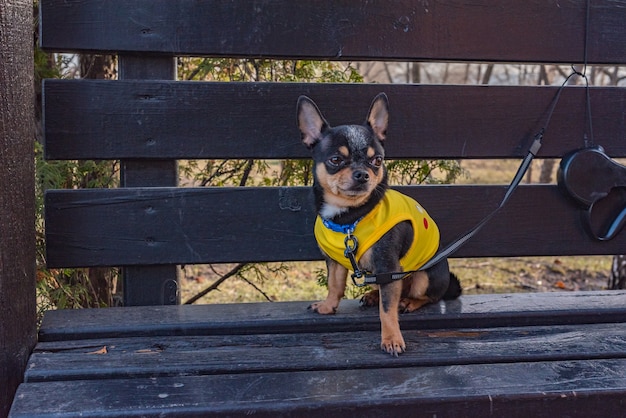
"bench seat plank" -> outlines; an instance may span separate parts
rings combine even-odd
[[[39,343],[30,359],[25,377],[25,382],[112,379],[147,377],[311,370],[340,370],[471,364],[626,358],[626,323],[553,326],[426,330],[406,329],[403,335],[409,349],[397,359],[379,351],[380,331],[342,332],[324,332],[297,334],[252,334],[246,335],[112,338]]]
[[[578,417],[599,416],[617,416],[623,412],[626,387],[626,359],[611,360],[593,360],[460,365],[427,367],[413,367],[360,370],[335,370],[219,375],[162,377],[107,380],[83,380],[64,382],[26,383],[19,387],[10,417],[53,415],[57,417],[93,416],[98,417],[161,416],[204,416],[215,414],[230,416],[312,416],[343,417],[356,414],[372,416],[406,417],[461,416],[554,417],[555,410],[562,416]]]
[[[296,302],[118,308],[47,312],[42,325],[40,341],[27,367],[26,382],[20,386],[10,415],[14,417],[52,414],[56,416],[189,416],[219,414],[231,416],[310,416],[322,413],[329,416],[372,413],[378,416],[424,416],[495,415],[552,417],[555,411],[581,417],[604,411],[609,416],[621,412],[626,391],[626,302],[626,291],[463,296],[457,300],[431,305],[418,312],[401,316],[401,324],[410,348],[402,357],[393,358],[378,351],[379,325],[377,309],[360,309],[356,300],[343,301],[337,316],[321,316],[306,311],[307,302]]]
[[[156,306],[48,311],[44,317],[38,338],[42,342],[110,338],[136,337],[206,335],[226,335],[256,333],[297,333],[353,331],[378,331],[380,326],[377,309],[360,309],[358,300],[343,300],[336,315],[327,316],[315,314],[307,310],[308,302],[285,302],[208,305]],[[626,317],[626,290],[620,291],[605,291],[471,295],[462,296],[458,299],[427,306],[414,313],[400,316],[401,328],[419,330],[449,328],[467,328],[623,322]]]
[[[302,145],[295,121],[296,99],[303,94],[313,97],[331,125],[343,123],[363,123],[368,103],[383,90],[390,99],[391,118],[385,150],[387,158],[447,159],[466,158],[523,158],[557,90],[556,86],[505,86],[299,83],[226,83],[163,81],[46,80],[44,84],[46,159],[75,159],[170,158],[181,159],[222,158],[310,158],[310,152]],[[539,157],[558,157],[583,145],[581,134],[585,128],[583,113],[571,109],[584,109],[586,96],[583,88],[564,89],[546,134]],[[626,145],[622,139],[626,99],[626,89],[617,87],[591,87],[590,94],[592,109],[602,108],[602,119],[594,122],[594,139],[613,157],[626,157]],[[229,115],[217,119],[209,115]]]
[[[156,264],[192,264],[205,263],[317,260],[322,258],[313,235],[315,216],[312,189],[305,187],[244,187],[238,188],[148,188],[53,190],[45,194],[48,267],[118,266]],[[556,185],[525,185],[518,188],[505,207],[478,234],[455,253],[454,257],[620,254],[626,246],[626,234],[620,234],[614,240],[599,242],[589,237],[582,226],[581,212],[566,199]],[[416,198],[438,222],[443,246],[466,233],[498,206],[506,190],[506,186],[450,185],[397,187],[400,191]],[[594,220],[613,219],[595,211]]]

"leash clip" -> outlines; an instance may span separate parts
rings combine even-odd
[[[353,282],[355,286],[359,287],[363,287],[368,284],[366,279],[368,274],[359,268],[355,255],[358,247],[358,241],[356,237],[350,233],[353,231],[348,231],[345,239],[344,240],[344,244],[346,248],[344,252],[344,256],[349,259],[353,269],[353,273],[351,276]],[[359,279],[363,279],[362,281]]]
[[[344,252],[344,255],[348,258],[350,258],[350,254],[352,257],[356,253],[358,246],[358,241],[356,237],[350,233],[348,233],[344,240],[344,244],[346,248]]]
[[[365,287],[367,284],[365,280],[365,278],[361,271],[357,271],[359,272],[354,272],[351,276],[354,285],[358,287]]]

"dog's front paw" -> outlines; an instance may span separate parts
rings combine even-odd
[[[396,357],[400,354],[404,353],[406,349],[406,345],[403,338],[401,334],[396,334],[398,335],[384,336],[381,341],[381,350]]]
[[[360,300],[360,306],[363,307],[374,307],[379,305],[379,292],[378,288],[373,290],[369,291],[362,296]]]
[[[334,305],[334,306],[326,301],[320,301],[322,302],[318,302],[311,304],[308,308],[308,310],[312,310],[314,312],[325,315],[330,314],[335,314],[337,311],[337,305]]]

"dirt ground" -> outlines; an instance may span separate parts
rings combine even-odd
[[[580,269],[559,268],[558,263],[553,266],[541,266],[535,271],[530,271],[523,274],[519,275],[518,279],[520,288],[529,290],[542,292],[563,290],[568,291],[601,290],[607,289],[609,277],[609,272],[587,272]]]
[[[607,289],[610,273],[611,257],[542,257],[538,258],[527,258],[468,260],[451,260],[452,269],[457,271],[463,282],[463,286],[466,294],[479,293],[528,292],[603,290]]]

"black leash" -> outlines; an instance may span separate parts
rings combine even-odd
[[[360,287],[372,284],[384,284],[401,279],[415,272],[427,270],[454,253],[487,224],[506,204],[526,173],[532,161],[541,147],[543,137],[549,125],[562,92],[572,77],[578,76],[584,79],[586,92],[586,117],[588,126],[589,138],[584,134],[584,147],[594,147],[589,83],[586,73],[587,65],[588,41],[590,21],[590,0],[587,0],[586,7],[584,49],[584,63],[582,72],[571,66],[572,71],[566,78],[557,91],[546,113],[545,123],[535,136],[526,156],[523,160],[498,207],[488,215],[469,231],[439,251],[425,264],[418,269],[410,271],[382,273],[374,274],[360,269],[356,260],[355,254],[358,246],[358,241],[350,232],[345,240],[346,246],[345,255],[350,261],[354,271],[352,278],[355,285]]]
[[[352,276],[353,283],[357,286],[360,287],[372,284],[384,284],[401,279],[415,272],[425,270],[433,266],[457,251],[462,246],[490,221],[505,205],[519,184],[526,173],[530,164],[542,145],[541,142],[545,127],[536,134],[527,154],[517,171],[515,176],[509,186],[499,206],[482,220],[468,232],[438,252],[425,264],[417,270],[398,272],[394,272],[373,274],[360,269],[354,255],[358,246],[358,242],[354,236],[350,234],[346,237],[345,241],[346,247],[345,256],[350,259],[354,272]],[[558,95],[554,98],[558,101]]]
[[[417,271],[426,270],[454,253],[472,237],[502,209],[520,183],[527,171],[532,161],[537,154],[542,144],[541,142],[548,127],[561,94],[571,78],[575,76],[581,76],[586,82],[587,110],[590,128],[591,126],[591,117],[589,93],[589,85],[585,74],[578,71],[572,66],[572,72],[564,81],[557,91],[548,110],[544,125],[535,136],[527,154],[520,165],[499,206],[482,220],[471,230],[447,246],[436,255]],[[593,146],[593,134],[590,129],[590,140],[588,141],[585,134],[585,146]]]

